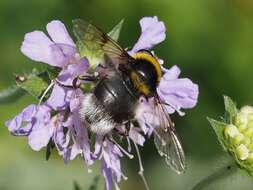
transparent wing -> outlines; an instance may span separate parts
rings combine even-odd
[[[115,64],[123,64],[127,63],[130,59],[132,59],[130,55],[122,48],[112,39],[106,34],[96,27],[90,23],[86,21],[80,19],[76,19],[74,20],[73,21],[73,31],[78,41],[78,47],[80,51],[81,56],[92,56],[90,60],[97,60],[106,58],[107,59],[109,58],[112,63]]]
[[[185,156],[182,146],[176,132],[174,125],[171,120],[168,113],[167,114],[166,109],[159,99],[155,99],[154,104],[154,116],[158,118],[159,126],[154,127],[154,142],[159,154],[163,157],[164,157],[167,164],[174,170],[179,174],[183,173],[186,169]]]

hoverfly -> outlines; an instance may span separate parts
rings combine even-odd
[[[154,142],[159,154],[165,158],[167,164],[178,173],[184,172],[185,168],[185,159],[184,152],[179,139],[176,133],[174,125],[171,120],[169,115],[166,111],[165,105],[160,99],[156,91],[156,89],[163,74],[159,63],[156,57],[148,50],[141,50],[133,55],[129,55],[120,45],[99,29],[90,23],[79,19],[73,21],[74,27],[74,32],[80,44],[89,50],[102,52],[103,61],[97,66],[97,70],[98,75],[91,80],[95,83],[92,93],[87,93],[82,99],[82,104],[79,112],[82,121],[87,123],[91,132],[98,134],[106,134],[115,128],[115,126],[133,122],[136,123],[135,118],[135,112],[138,106],[140,97],[145,97],[147,100],[153,98],[153,114],[159,117],[159,126],[154,127]]]

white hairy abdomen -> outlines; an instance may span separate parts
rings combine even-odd
[[[82,97],[81,104],[79,112],[81,120],[85,123],[88,124],[88,128],[93,132],[97,134],[104,135],[108,133],[117,125],[112,118],[106,111],[102,104],[100,105],[93,93],[87,93]]]

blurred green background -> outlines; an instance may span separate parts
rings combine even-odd
[[[191,110],[186,110],[186,116],[181,118],[177,116],[173,117],[186,152],[188,168],[186,173],[180,176],[176,175],[172,170],[168,169],[164,162],[158,155],[152,141],[147,142],[145,147],[141,149],[144,159],[145,173],[152,190],[162,190],[169,189],[174,190],[189,189],[201,179],[226,163],[227,158],[218,144],[213,131],[206,120],[206,116],[217,117],[224,113],[222,95],[226,94],[236,100],[239,105],[253,104],[253,36],[253,0],[248,0],[142,0],[42,0],[0,0],[0,7],[0,91],[15,83],[13,73],[20,73],[29,72],[36,64],[21,54],[19,49],[25,33],[35,30],[44,30],[47,23],[54,19],[61,19],[71,30],[71,20],[75,18],[82,18],[86,20],[91,20],[107,32],[124,17],[125,21],[119,42],[125,47],[133,45],[140,33],[139,19],[144,16],[158,16],[160,20],[165,22],[167,29],[167,40],[155,48],[156,54],[166,61],[168,67],[177,64],[182,70],[182,76],[191,78],[195,82],[199,84],[200,95],[197,107]],[[5,121],[20,112],[22,108],[33,102],[37,101],[27,94],[16,101],[0,105],[0,190],[69,190],[73,189],[73,181],[76,180],[84,190],[89,187],[93,179],[99,172],[98,166],[94,166],[92,174],[88,173],[81,160],[77,159],[66,166],[57,154],[52,156],[50,162],[45,162],[44,156],[45,150],[38,153],[33,151],[28,147],[26,138],[19,138],[11,136],[4,125]],[[239,189],[248,190],[253,189],[253,179],[248,177],[244,172],[240,171],[208,188],[217,190],[222,189]],[[138,169],[137,160],[130,160],[124,159],[122,163],[125,173],[130,178],[126,181],[122,181],[121,186],[122,190],[143,190],[144,186],[137,173]],[[99,189],[103,189],[103,180],[100,176]]]

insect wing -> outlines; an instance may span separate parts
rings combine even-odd
[[[153,116],[158,117],[159,125],[158,127],[154,127],[154,143],[160,155],[165,158],[166,163],[174,170],[179,174],[183,173],[186,169],[185,156],[182,146],[178,137],[175,130],[174,125],[171,120],[168,113],[167,114],[165,106],[161,103],[162,102],[156,100],[155,106],[154,108],[155,112]]]
[[[80,19],[75,19],[77,20],[73,20],[73,31],[78,40],[77,44],[81,57],[85,56],[87,56],[92,65],[90,66],[94,68],[97,66],[102,63],[102,64],[109,60],[117,67],[118,64],[124,64],[128,62],[131,58],[125,50],[120,47],[117,43],[106,34],[96,27],[90,23]]]

